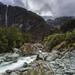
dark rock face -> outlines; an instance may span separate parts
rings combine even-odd
[[[5,15],[6,9],[6,5],[3,5],[1,2],[0,5],[0,23],[1,25],[5,25]]]
[[[49,25],[46,25],[48,24],[44,21],[45,20],[41,18],[41,17],[30,11],[27,11],[26,9],[16,6],[10,6],[6,7],[8,6],[2,4],[1,2],[0,5],[0,25],[5,26],[5,25],[9,27],[12,26],[16,26],[16,25],[22,29],[22,31],[29,32],[34,35],[37,36],[41,36],[41,37],[48,34],[49,30]]]

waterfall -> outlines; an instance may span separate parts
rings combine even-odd
[[[5,15],[5,24],[7,28],[8,22],[8,14],[7,16],[8,12],[8,6],[7,4]]]

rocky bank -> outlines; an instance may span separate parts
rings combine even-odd
[[[62,52],[57,51],[59,50],[52,50],[52,52],[47,52],[40,50],[40,49],[39,47],[35,48],[39,50],[34,54],[36,55],[21,55],[18,49],[15,48],[14,51],[14,53],[0,54],[0,75],[75,75],[75,52],[74,48],[73,50],[65,50]],[[36,46],[36,44],[33,45]]]

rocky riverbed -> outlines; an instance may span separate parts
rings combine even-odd
[[[0,54],[0,75],[3,75],[1,74],[5,75],[9,75],[9,73],[16,72],[16,71],[20,72],[22,69],[22,71],[28,69],[30,69],[29,64],[33,62],[35,60],[36,60],[37,55],[25,56],[20,56],[19,54],[15,53],[7,53],[3,54]]]
[[[55,51],[50,52],[52,53],[41,52],[39,56],[39,57],[45,61],[47,64],[48,62],[48,66],[49,64],[52,71],[54,74],[55,75],[75,75],[75,50],[63,52],[60,53],[60,52],[53,50]]]
[[[8,53],[0,54],[0,75],[75,75],[75,50],[70,51],[66,51],[60,52],[56,50],[53,50],[53,51],[49,53],[50,52],[45,52],[39,51],[34,55],[23,56],[19,53],[17,49],[16,50],[14,53]]]

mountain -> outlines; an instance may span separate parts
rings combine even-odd
[[[51,7],[49,6],[50,5],[42,0],[0,0],[0,2],[1,2],[7,5],[11,5],[11,6],[18,6],[26,9],[36,13],[40,15],[41,17],[42,15],[46,16],[46,15],[53,16],[52,11],[51,11]],[[45,12],[47,12],[45,13]],[[39,6],[40,5],[40,6]],[[44,13],[45,13],[45,14]],[[47,13],[47,14],[46,13]]]
[[[20,7],[16,6],[7,6],[1,3],[0,4],[0,26],[8,26],[6,27],[16,26],[16,25],[21,28],[22,31],[28,32],[37,37],[34,39],[39,39],[41,36],[41,38],[46,35],[50,32],[50,28],[49,25],[45,22],[43,18],[32,12]]]
[[[60,17],[53,19],[49,19],[47,20],[47,24],[51,26],[62,26],[65,22],[70,20],[75,19],[75,17],[69,16],[62,16],[64,17]]]

